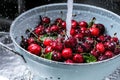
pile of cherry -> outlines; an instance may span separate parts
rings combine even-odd
[[[119,54],[120,52],[120,44],[118,39],[116,36],[117,32],[112,38],[110,35],[106,34],[105,33],[105,28],[103,24],[99,23],[96,24],[95,21],[96,20],[95,17],[88,23],[85,21],[80,21],[78,22],[75,20],[70,21],[72,22],[70,33],[70,35],[69,37],[66,33],[66,22],[60,18],[58,18],[53,21],[51,21],[49,17],[41,17],[40,15],[40,23],[33,29],[35,30],[30,29],[26,30],[26,35],[28,35],[27,39],[22,36],[21,44],[20,42],[21,47],[22,47],[28,51],[32,54],[34,54],[40,57],[42,57],[51,60],[68,63],[85,63],[101,61],[112,57]]]

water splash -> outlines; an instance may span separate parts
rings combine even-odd
[[[67,33],[67,36],[70,36],[71,23],[72,17],[73,4],[73,0],[68,0],[67,3],[67,10],[68,8],[67,13],[66,24],[67,28],[66,26]]]

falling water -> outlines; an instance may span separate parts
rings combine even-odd
[[[67,32],[67,36],[70,36],[71,23],[72,17],[73,4],[73,0],[68,0],[67,3],[67,10],[68,8],[67,12],[67,16],[66,20],[67,28],[66,26]]]

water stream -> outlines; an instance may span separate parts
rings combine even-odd
[[[67,33],[67,36],[70,36],[71,23],[72,17],[73,4],[73,0],[68,0],[67,3],[67,10],[68,8],[67,13],[66,24],[67,28],[66,26]]]

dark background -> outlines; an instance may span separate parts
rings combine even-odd
[[[35,7],[37,6],[53,3],[60,3],[67,2],[67,0],[0,0],[0,31],[3,30],[1,31],[5,30],[3,31],[9,31],[9,30],[8,28],[12,21],[23,12],[30,9]],[[120,0],[74,0],[75,3],[79,3],[92,5],[104,8],[109,10],[119,15],[120,15]]]

